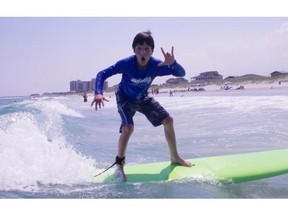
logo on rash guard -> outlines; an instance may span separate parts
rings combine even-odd
[[[147,77],[144,79],[139,79],[133,78],[132,77],[131,82],[136,85],[143,84],[150,84],[152,79],[150,78],[152,77]]]

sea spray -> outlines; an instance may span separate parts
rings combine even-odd
[[[0,135],[1,139],[0,144],[1,147],[0,152],[1,157],[0,174],[0,189],[4,190],[15,189],[24,189],[31,185],[46,184],[76,184],[91,181],[92,177],[95,172],[95,161],[85,156],[78,152],[66,141],[63,129],[63,124],[61,115],[55,107],[60,108],[63,112],[67,111],[71,114],[74,112],[58,102],[48,102],[35,101],[37,102],[21,103],[22,111],[24,106],[27,111],[13,112],[0,116]]]

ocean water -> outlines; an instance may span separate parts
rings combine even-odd
[[[36,198],[115,199],[147,199],[179,198],[192,199],[260,199],[267,198],[271,199],[288,198],[288,174],[266,179],[235,184],[223,185],[211,182],[197,182],[190,180],[153,182],[145,183],[112,183],[106,184],[96,183],[94,176],[100,170],[109,166],[113,163],[116,156],[120,122],[116,107],[114,94],[108,94],[110,101],[105,103],[105,107],[96,112],[90,105],[92,97],[88,97],[88,102],[84,103],[82,97],[77,95],[64,97],[43,97],[21,100],[0,100],[0,198],[16,199],[21,198]],[[174,118],[179,153],[185,158],[192,158],[269,150],[288,148],[288,121],[288,89],[268,89],[266,90],[244,90],[205,92],[184,92],[174,93],[174,97],[169,97],[169,93],[164,93],[154,96],[170,113]],[[169,160],[169,153],[162,126],[154,128],[143,115],[137,113],[135,117],[135,130],[129,143],[126,158],[128,164],[137,164]]]

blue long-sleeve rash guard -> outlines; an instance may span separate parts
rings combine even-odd
[[[151,56],[146,70],[142,71],[138,69],[137,65],[137,61],[136,54],[127,58],[121,60],[106,69],[99,72],[96,77],[95,90],[95,94],[103,94],[103,84],[106,79],[114,75],[118,74],[122,74],[122,78],[118,88],[124,95],[128,101],[133,102],[137,102],[144,98],[147,94],[148,90],[154,79],[158,76],[173,75],[177,77],[185,76],[185,71],[183,67],[175,61],[172,65],[168,66],[167,65],[161,66],[157,66],[161,61]]]

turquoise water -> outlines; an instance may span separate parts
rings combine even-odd
[[[52,97],[44,97],[19,101],[0,100],[0,152],[1,156],[0,173],[0,198],[104,198],[108,199],[121,198],[162,198],[216,199],[247,198],[288,198],[288,174],[267,179],[236,184],[222,185],[215,183],[194,182],[190,180],[153,182],[132,184],[122,183],[100,184],[95,182],[94,176],[101,169],[108,167],[113,163],[116,156],[120,122],[116,107],[114,94],[109,94],[110,102],[105,104],[104,108],[96,112],[90,105],[92,97],[88,98],[88,103],[84,103],[82,96]],[[170,98],[168,93],[156,95],[155,98],[168,110],[175,120],[175,127],[179,152],[185,158],[191,158],[288,148],[287,120],[288,114],[288,89],[273,89],[269,90],[256,90],[176,93]],[[135,130],[130,140],[126,156],[128,164],[136,164],[169,160],[169,154],[162,127],[153,128],[143,115],[137,113],[135,117]]]

